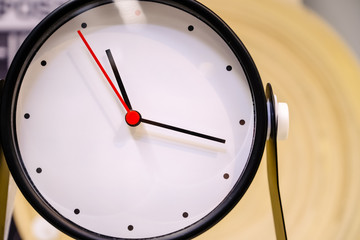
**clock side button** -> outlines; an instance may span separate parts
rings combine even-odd
[[[267,102],[268,114],[268,122],[267,139],[269,139],[271,134],[272,134],[272,131],[276,131],[276,139],[279,140],[285,140],[288,138],[290,121],[288,104],[286,103],[281,102],[277,102],[277,98],[275,94],[274,97],[274,101],[273,105],[275,109],[274,108],[275,120],[275,124],[273,125],[271,121],[271,114],[272,114],[270,105],[270,101]],[[272,126],[275,126],[275,129],[272,129]]]
[[[278,105],[278,130],[277,134],[278,140],[285,140],[288,138],[289,132],[289,111],[288,104],[286,103],[279,102]]]

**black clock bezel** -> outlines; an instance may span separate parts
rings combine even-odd
[[[115,238],[94,233],[75,224],[63,217],[44,200],[33,185],[26,171],[21,163],[21,157],[17,145],[15,123],[16,102],[23,77],[31,60],[46,39],[61,26],[74,17],[92,8],[114,2],[110,0],[93,0],[89,1],[77,0],[72,0],[63,5],[50,14],[31,32],[18,51],[7,74],[0,108],[1,140],[8,166],[15,181],[25,197],[36,210],[46,219],[55,226],[70,236],[79,239],[113,239]],[[266,100],[263,85],[257,69],[249,53],[241,41],[225,22],[221,20],[218,16],[199,2],[191,0],[176,1],[172,0],[139,0],[154,2],[168,5],[183,10],[196,17],[208,25],[222,37],[235,54],[244,70],[251,90],[254,102],[255,118],[254,139],[250,156],[243,174],[225,200],[209,214],[199,221],[183,229],[173,233],[150,239],[188,239],[197,236],[217,223],[238,203],[250,185],[258,169],[264,149],[267,132],[267,115]]]

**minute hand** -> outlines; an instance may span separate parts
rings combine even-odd
[[[141,117],[141,122],[144,123],[153,125],[159,127],[165,128],[171,130],[177,131],[182,133],[187,134],[198,137],[214,141],[221,143],[225,143],[227,141],[224,139],[222,139],[215,137],[207,135],[192,131],[176,127],[161,123],[146,119],[142,118]]]

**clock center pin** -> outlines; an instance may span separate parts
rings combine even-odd
[[[125,117],[126,123],[131,126],[134,127],[139,125],[141,121],[141,116],[139,112],[132,110],[128,112]]]

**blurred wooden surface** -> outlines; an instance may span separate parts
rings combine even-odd
[[[280,188],[282,195],[286,225],[289,239],[357,239],[360,235],[360,109],[358,105],[360,101],[360,72],[358,62],[339,36],[314,14],[303,7],[300,0],[200,0],[229,24],[244,43],[253,57],[261,75],[264,84],[268,82],[272,84],[279,101],[288,102],[290,110],[290,131],[289,140],[278,143],[279,153]],[[196,239],[201,240],[275,239],[266,172],[266,162],[263,158],[261,166],[250,188],[234,210],[217,225]],[[25,223],[36,214],[19,198],[15,212],[16,221],[23,224],[24,240],[33,239],[28,232],[31,224]],[[70,239],[64,236],[60,239]]]

